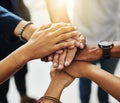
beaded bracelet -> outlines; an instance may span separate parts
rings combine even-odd
[[[24,39],[22,35],[25,29],[28,25],[33,24],[31,21],[29,22],[28,22],[24,25],[23,26],[20,31],[18,37],[19,35],[19,39],[22,41],[27,42],[25,38]]]
[[[47,99],[45,100],[50,100],[55,102],[56,103],[62,103],[59,99],[49,96],[44,96],[40,98],[38,102],[39,103],[41,103],[43,100]]]

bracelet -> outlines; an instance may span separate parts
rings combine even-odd
[[[44,100],[46,99],[49,100],[54,101],[56,103],[62,103],[59,99],[49,96],[44,96],[40,98],[38,102],[39,103],[40,103]]]
[[[77,78],[73,76],[67,72],[63,70],[63,72],[67,74],[69,76],[74,79],[75,78]]]
[[[32,22],[28,22],[24,25],[23,26],[20,31],[19,35],[18,35],[20,40],[26,42],[28,41],[25,39],[25,37],[24,39],[22,35],[25,29],[28,25],[33,24]]]

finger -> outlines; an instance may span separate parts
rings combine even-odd
[[[59,54],[54,54],[53,61],[53,67],[55,68],[59,67],[58,66]]]
[[[72,41],[76,42],[73,38],[69,38],[69,39],[64,40],[68,42],[70,41]],[[73,46],[67,47],[71,49],[75,47],[75,45],[71,45]]]
[[[63,52],[63,50],[59,50],[55,52],[58,54],[62,54]]]
[[[51,79],[55,76],[57,71],[56,72],[56,67],[55,69],[52,65],[51,68],[50,73]]]
[[[80,39],[81,34],[79,32],[75,32],[78,34],[74,37],[73,38],[73,39],[79,41]]]
[[[48,27],[47,32],[51,32],[55,31],[64,26],[70,26],[70,25],[66,23],[60,22],[61,23],[56,23],[52,24],[51,28],[49,28]]]
[[[76,30],[75,32],[76,28],[74,26],[68,25],[66,26],[62,26],[62,27],[57,29],[54,33],[57,35],[55,36],[60,36],[60,34],[63,34],[68,33],[74,31],[74,32],[77,36]]]
[[[78,47],[80,46],[80,38],[81,34],[79,32],[78,35],[72,38],[75,40],[75,46]]]
[[[67,48],[74,45],[76,43],[73,41],[69,41],[71,42],[62,41],[64,42],[59,43],[54,46],[54,51],[60,50],[66,48]]]
[[[77,48],[73,48],[75,49],[68,49],[65,62],[65,66],[69,66],[73,60],[77,50]]]
[[[58,67],[57,69],[60,70],[64,68],[65,61],[67,50],[68,49],[64,49],[63,53],[62,54],[61,53],[59,57],[59,61],[58,64],[59,62]]]
[[[38,29],[40,30],[44,30],[50,28],[52,24],[45,24],[47,25],[43,25]]]
[[[53,61],[53,55],[55,54],[52,54],[48,56],[48,61]]]
[[[81,35],[80,38],[80,46],[79,46],[82,50],[84,48],[86,43],[86,39],[84,35]]]
[[[67,33],[57,36],[59,37],[56,37],[55,42],[58,43],[70,38],[71,38],[77,35],[75,31]]]

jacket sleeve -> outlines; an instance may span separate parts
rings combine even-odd
[[[17,24],[23,19],[19,17],[10,12],[1,6],[0,7],[0,38],[8,40],[12,39],[10,38],[13,37],[13,33],[15,28],[17,25]]]

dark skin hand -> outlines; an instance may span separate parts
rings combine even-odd
[[[102,49],[101,49],[96,45],[86,45],[84,49],[79,49],[78,47],[76,55],[74,59],[74,60],[81,61],[92,61],[99,60],[102,56]]]

